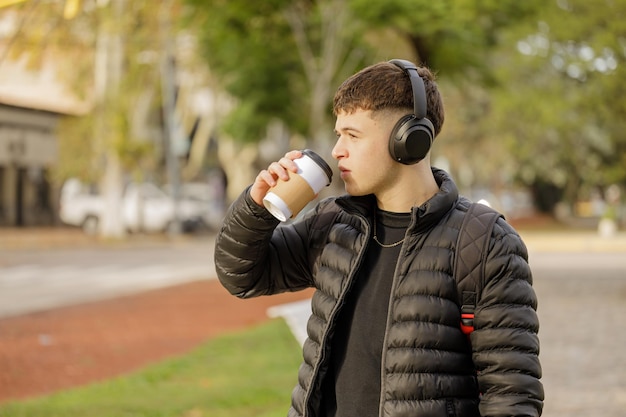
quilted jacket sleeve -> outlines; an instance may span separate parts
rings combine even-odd
[[[541,381],[541,368],[538,356],[539,352],[537,305],[537,299],[532,286],[532,275],[528,263],[527,250],[520,237],[504,220],[500,219],[495,225],[490,249],[485,267],[485,286],[476,310],[474,322],[475,330],[471,335],[474,361],[477,369],[479,387],[482,394],[480,405],[481,416],[541,416],[544,395]]]
[[[251,198],[247,188],[230,207],[217,237],[214,255],[217,275],[223,286],[231,293],[241,298],[246,298],[289,291],[296,291],[311,286],[312,279],[307,259],[307,220],[300,221],[298,225],[293,224],[277,227],[279,223],[265,208],[258,206]]]

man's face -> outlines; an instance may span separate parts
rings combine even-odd
[[[353,113],[347,113],[343,112],[337,115],[335,130],[338,138],[332,152],[333,158],[337,159],[341,177],[345,184],[346,193],[355,196],[373,194],[379,196],[392,187],[397,176],[398,164],[390,157],[388,149],[389,138],[393,127],[397,121],[394,117],[386,117],[378,116],[372,119],[372,112],[359,109]]]

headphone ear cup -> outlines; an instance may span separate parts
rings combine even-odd
[[[414,115],[406,115],[397,122],[392,131],[389,142],[389,151],[392,158],[398,162],[408,165],[417,163],[426,157],[431,147],[434,135],[434,127],[428,118],[416,119]]]

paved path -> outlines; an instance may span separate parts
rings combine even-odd
[[[155,262],[148,265],[132,267],[122,264],[115,264],[80,267],[63,265],[50,267],[34,264],[0,268],[0,317],[12,316],[85,302],[111,298],[203,279],[214,276],[214,271],[204,265],[182,265]]]
[[[101,243],[70,232],[66,234],[60,233],[44,235],[38,241],[35,234],[27,233],[20,239],[16,233],[3,241],[12,243],[11,247],[0,248],[0,318],[56,308],[86,302],[107,299],[214,277],[215,273],[213,258],[214,236],[184,237],[174,239],[138,237],[123,243]]]
[[[626,413],[626,328],[623,321],[626,316],[626,254],[616,253],[544,253],[535,257],[534,284],[539,300],[538,312],[541,325],[539,336],[541,343],[541,358],[546,399],[544,417],[586,417],[590,416],[623,417]]]

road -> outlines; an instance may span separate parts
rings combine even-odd
[[[215,277],[213,258],[213,238],[208,237],[171,242],[155,242],[138,245],[105,245],[55,249],[35,250],[25,249],[0,252],[0,317],[22,314],[78,303],[99,300],[187,282]]]
[[[587,417],[591,416],[620,417],[625,415],[626,399],[626,253],[531,253],[530,260],[534,275],[534,284],[539,300],[541,359],[544,374],[543,381],[546,393],[545,416]]]

